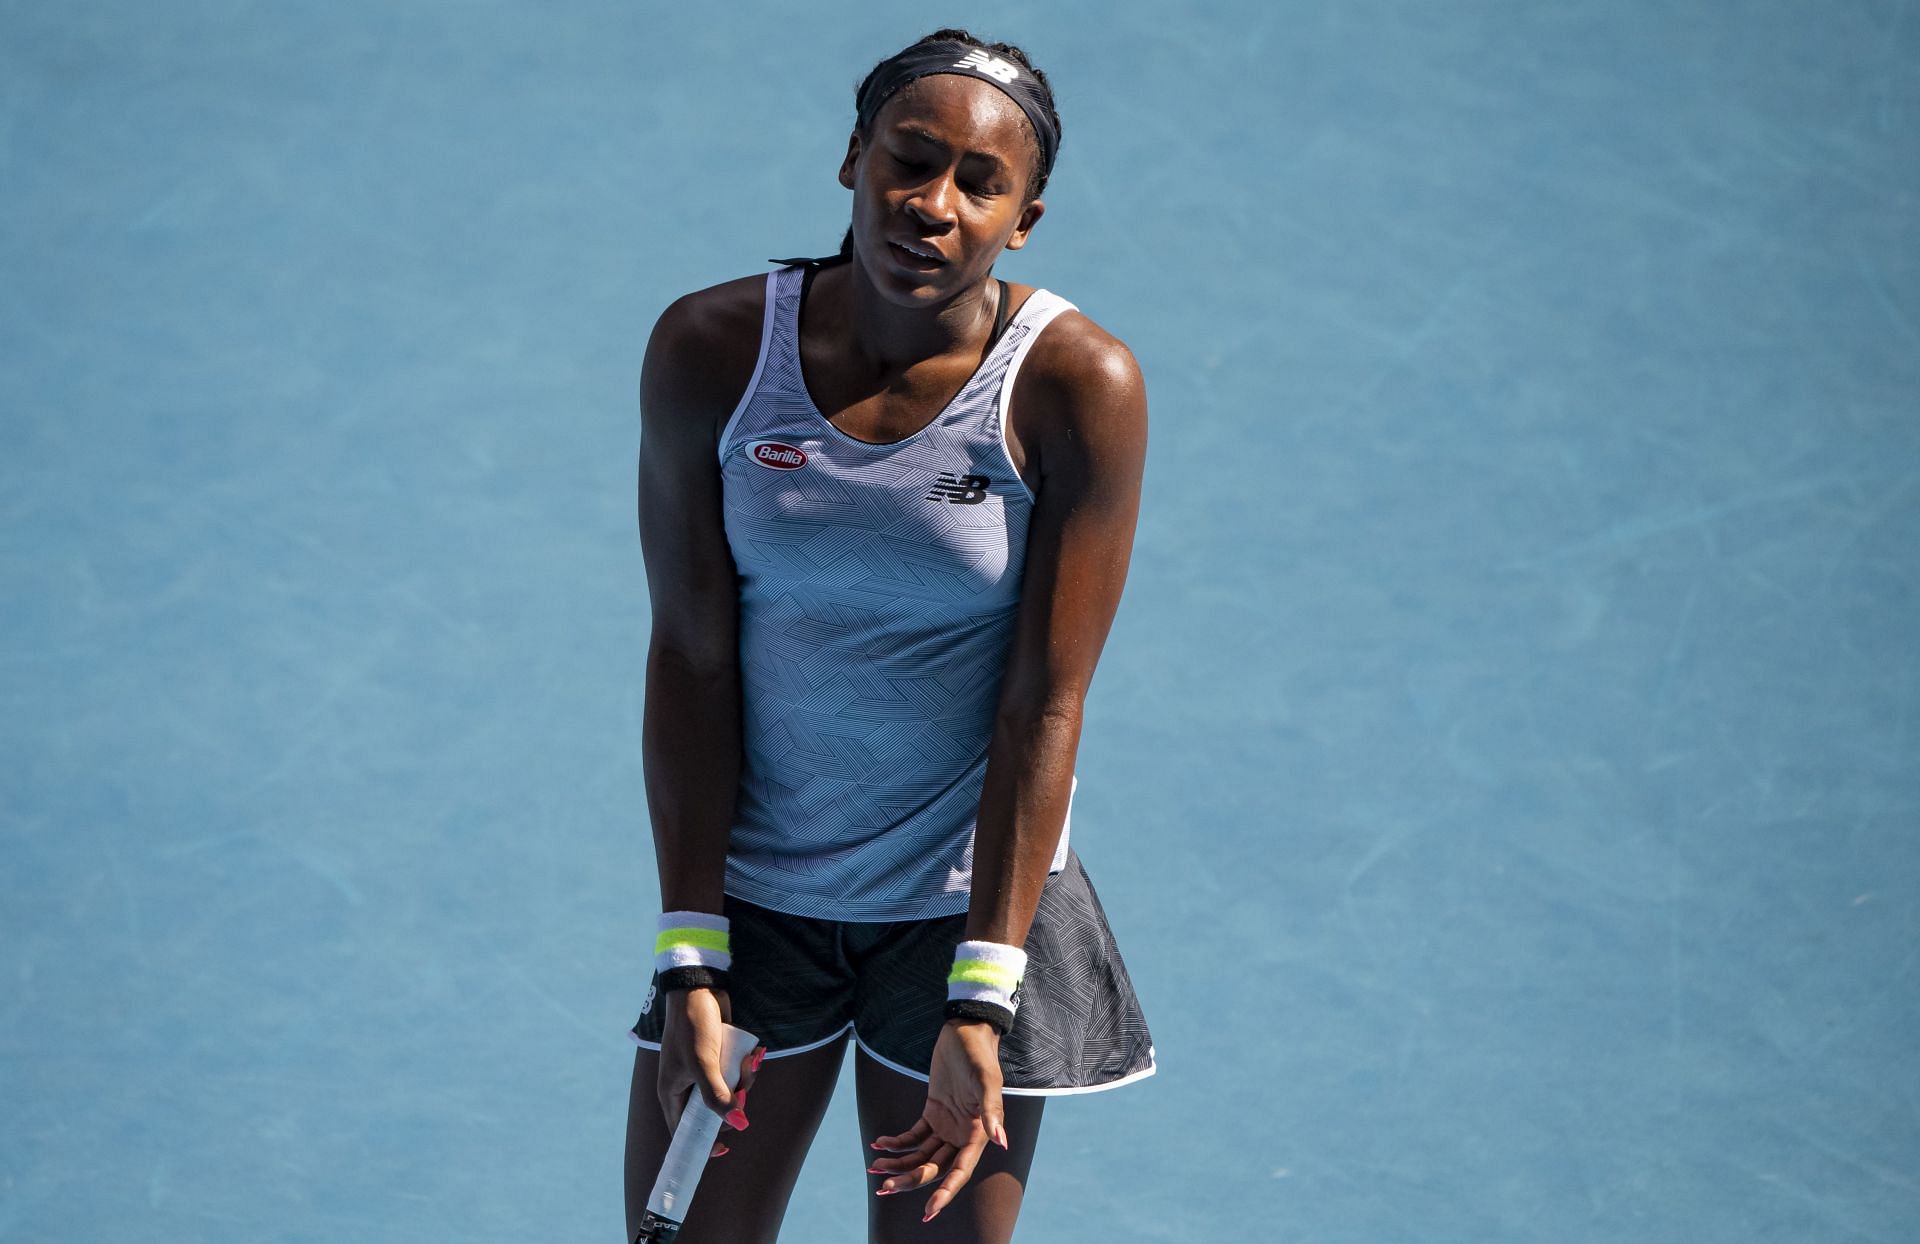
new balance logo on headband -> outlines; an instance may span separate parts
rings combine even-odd
[[[953,68],[971,69],[994,78],[1002,83],[1011,83],[1020,76],[1020,71],[1015,65],[997,56],[990,56],[985,50],[973,49],[960,61],[954,64]]]

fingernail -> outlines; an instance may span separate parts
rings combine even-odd
[[[725,1116],[725,1121],[727,1125],[737,1131],[746,1131],[749,1126],[749,1121],[745,1113],[738,1109],[734,1109]]]
[[[898,1190],[890,1188],[883,1187],[876,1190],[876,1196],[886,1196],[894,1194]]]
[[[996,1123],[994,1131],[996,1142],[1005,1150],[1010,1150],[1010,1146],[1002,1125]]]
[[[925,1223],[931,1222],[938,1212],[937,1210],[929,1210],[923,1217],[922,1222]]]
[[[718,1158],[724,1156],[731,1150],[724,1144],[716,1143],[713,1148],[710,1155],[711,1158]]]
[[[883,1151],[883,1146],[878,1140],[870,1144],[870,1149],[877,1151]]]
[[[766,1055],[766,1049],[763,1045],[754,1053],[751,1068],[753,1071],[757,1072]]]

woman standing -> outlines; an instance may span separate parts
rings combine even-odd
[[[1018,48],[943,29],[880,64],[862,84],[840,182],[853,192],[853,220],[841,253],[683,296],[660,317],[645,357],[639,515],[653,612],[645,708],[645,768],[663,904],[654,984],[642,1009],[626,1143],[629,1238],[679,1113],[696,1090],[729,1121],[680,1237],[684,1244],[772,1240],[852,1038],[874,1241],[1004,1241],[1013,1233],[1047,1095],[1105,1089],[1152,1073],[1152,1044],[1097,900],[1067,841],[1084,696],[1121,595],[1136,519],[1146,443],[1145,387],[1129,350],[1058,296],[992,276],[1000,252],[1028,244],[1060,137],[1049,85]],[[731,1095],[719,1064],[721,1022],[752,1030],[765,1044]]]

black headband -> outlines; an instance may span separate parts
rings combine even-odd
[[[973,77],[993,85],[1016,103],[1030,121],[1040,148],[1043,179],[1051,174],[1059,142],[1059,131],[1050,114],[1051,94],[1032,72],[985,49],[959,42],[943,42],[915,46],[880,64],[866,82],[857,99],[857,126],[867,132],[886,101],[905,85],[919,78],[941,73]]]

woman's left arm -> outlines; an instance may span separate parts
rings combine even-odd
[[[1037,455],[1040,479],[1029,529],[1021,602],[1003,679],[975,837],[967,938],[1020,946],[1025,940],[1067,813],[1085,698],[1122,595],[1135,529],[1147,443],[1146,394],[1138,366],[1126,346],[1077,313],[1069,313],[1072,332],[1042,335],[1028,361],[1039,400],[1021,405],[1023,442]]]
[[[1138,365],[1125,345],[1079,314],[1068,311],[1036,342],[1017,383],[1021,443],[1039,464],[1039,485],[1030,519],[1020,605],[1002,685],[977,822],[967,938],[1017,946],[1023,945],[1065,822],[1086,693],[1122,594],[1138,512],[1147,438],[1146,395]],[[966,1184],[989,1138],[1005,1146],[997,1032],[987,1023],[950,1019],[943,1028],[934,1052],[926,1112],[908,1133],[879,1139],[878,1146],[901,1154],[875,1165],[893,1175],[881,1186],[898,1192],[941,1179],[927,1206],[931,1218]]]

